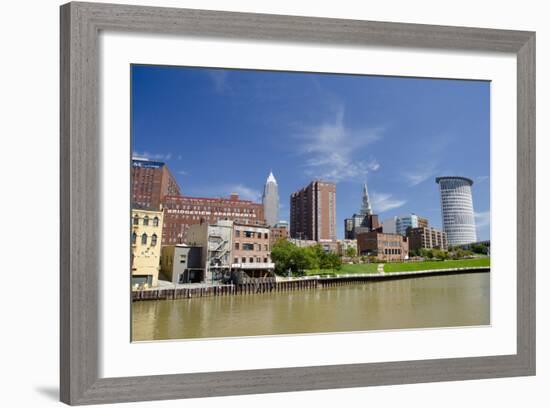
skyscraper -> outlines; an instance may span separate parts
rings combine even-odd
[[[336,186],[333,182],[317,181],[313,181],[307,186],[298,191],[291,194],[290,223],[290,234],[291,238],[306,240],[314,240],[320,242],[331,242],[336,240]]]
[[[279,220],[279,202],[278,187],[277,182],[272,172],[270,172],[265,184],[263,193],[262,200],[264,207],[264,212],[266,223],[270,226],[274,226]]]
[[[377,215],[373,214],[373,212],[368,192],[367,183],[365,182],[363,186],[361,207],[359,213],[353,214],[351,218],[347,218],[344,220],[345,226],[345,239],[355,239],[358,231],[369,231],[374,230],[380,227]]]
[[[474,181],[464,177],[453,176],[449,177],[437,177],[436,180],[440,188],[442,220],[443,228],[447,235],[448,245],[460,245],[472,243],[477,241],[471,187]]]
[[[372,209],[370,201],[368,192],[367,183],[365,182],[363,186],[362,204],[361,208],[360,213],[361,216],[365,217],[369,215],[372,215]]]

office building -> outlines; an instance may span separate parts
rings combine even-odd
[[[452,177],[437,177],[435,182],[439,184],[440,194],[443,230],[446,232],[449,245],[463,245],[478,241],[477,240],[471,187],[474,183],[471,179],[464,177],[450,176]]]
[[[187,232],[187,244],[190,246],[201,247],[201,251],[202,269],[204,270],[203,281],[207,283],[219,283],[230,279],[232,263],[233,229],[233,221],[229,220],[223,220],[210,224],[204,222],[197,224],[190,225]]]
[[[262,198],[262,202],[264,207],[264,213],[266,222],[268,226],[274,226],[279,220],[279,200],[278,187],[277,182],[272,172],[270,172],[265,184]]]
[[[221,220],[231,220],[254,225],[265,225],[264,212],[264,205],[247,200],[241,200],[237,194],[232,194],[227,198],[210,198],[179,196],[166,196],[163,200],[164,219],[163,242],[166,245],[171,245],[187,243],[187,231],[191,225],[203,223],[208,224],[213,224]]]
[[[132,163],[131,180],[132,208],[138,208],[154,210],[160,210],[163,197],[170,195],[181,195],[180,187],[164,162],[133,158]]]
[[[359,212],[352,215],[352,217],[344,219],[344,235],[345,239],[356,239],[358,233],[363,232],[368,232],[373,230],[377,230],[381,228],[379,221],[378,215],[374,214],[371,205],[366,181],[363,185],[362,198],[361,206]]]
[[[345,239],[343,240],[338,240],[337,242],[337,246],[336,253],[337,255],[346,257],[349,249],[352,248],[355,255],[359,254],[358,253],[357,248],[357,240],[355,239]]]
[[[448,250],[447,235],[446,233],[432,227],[414,227],[416,228],[409,227],[407,230],[406,235],[409,240],[409,251],[417,251],[421,249],[440,249],[445,251]]]
[[[202,248],[201,255],[204,281],[208,283],[216,283],[227,282],[242,283],[248,279],[274,277],[274,264],[271,260],[270,233],[268,226],[253,225],[227,220],[222,220],[212,224],[194,224],[189,227],[187,240],[189,246],[196,246]]]
[[[291,194],[290,205],[290,237],[301,240],[311,240],[319,242],[335,242],[336,238],[336,187],[335,183],[316,180],[312,182],[307,186],[300,190]]]
[[[288,222],[284,221],[281,221],[277,223],[272,227],[270,227],[270,242],[272,246],[275,243],[280,240],[287,240],[289,237],[289,229]]]
[[[249,278],[274,278],[274,264],[271,260],[270,233],[270,229],[266,226],[253,226],[236,222],[233,225],[233,246],[232,257],[233,261],[231,266],[232,272],[232,280],[236,283],[241,283],[245,281]]]
[[[384,220],[383,225],[383,232],[388,233],[399,234],[405,236],[408,228],[417,228],[428,227],[428,220],[415,214],[409,214],[407,215],[395,216]]]
[[[133,287],[152,287],[157,286],[158,280],[162,231],[163,215],[162,211],[155,211],[132,209],[131,214],[131,281]]]
[[[357,240],[358,254],[362,256],[373,256],[382,261],[387,262],[403,261],[409,258],[409,245],[407,237],[397,234],[391,234],[383,233],[375,230],[368,232],[361,232],[357,234]]]

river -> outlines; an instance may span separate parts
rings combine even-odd
[[[490,273],[477,273],[423,277],[383,281],[375,281],[345,286],[299,291],[172,300],[146,301],[132,302],[132,340],[137,341],[265,335],[357,331],[391,329],[468,326],[488,325],[490,321]]]

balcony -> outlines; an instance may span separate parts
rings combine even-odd
[[[234,263],[231,265],[233,269],[241,269],[245,270],[250,269],[274,269],[274,263],[270,262],[266,263],[260,262],[253,262],[249,263]]]

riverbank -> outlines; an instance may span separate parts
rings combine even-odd
[[[364,282],[397,279],[402,279],[426,276],[490,272],[490,268],[486,266],[478,266],[476,267],[453,267],[441,269],[415,270],[392,272],[361,273],[341,274],[336,276],[322,275],[313,275],[296,278],[289,278],[277,277],[276,282],[259,282],[236,285],[202,285],[198,287],[187,287],[155,288],[132,291],[132,301],[149,300],[180,299],[217,296],[248,295],[270,292],[284,292],[296,290],[308,290],[326,287],[349,285]]]
[[[414,262],[414,261],[394,263],[379,263],[357,264],[343,264],[340,270],[329,269],[307,270],[305,275],[334,275],[365,274],[376,274],[381,272],[390,273],[396,272],[419,271],[440,270],[444,269],[478,267],[490,267],[490,257],[480,257],[479,258],[452,260],[447,260],[443,261],[439,260],[423,261]]]

